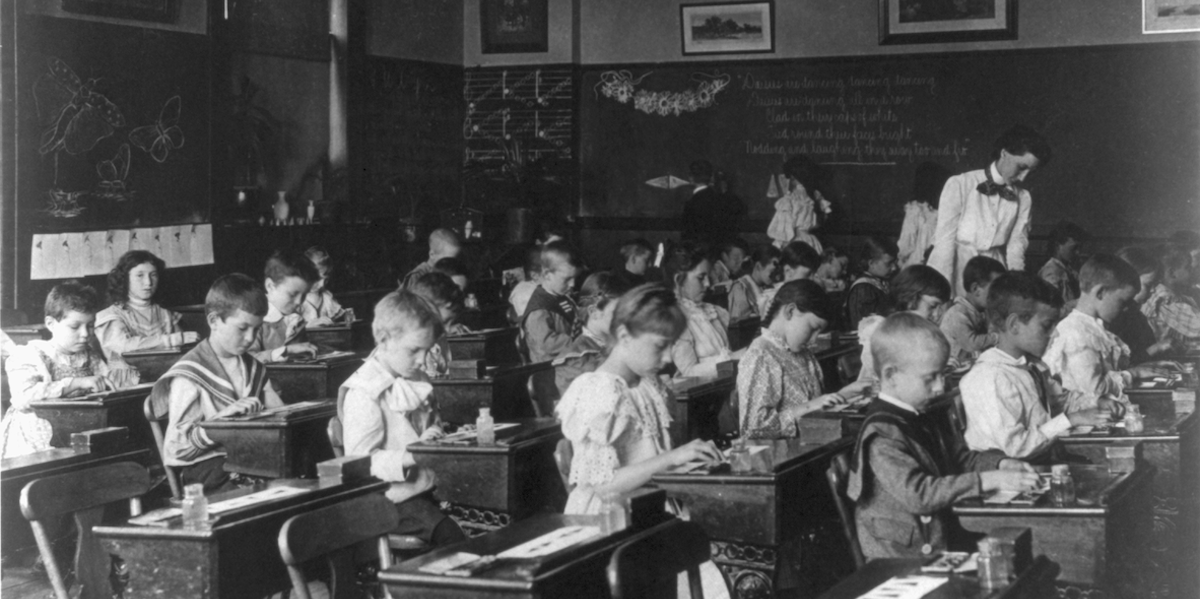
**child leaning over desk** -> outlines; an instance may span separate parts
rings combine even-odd
[[[944,393],[943,374],[950,346],[934,323],[912,313],[900,313],[889,316],[877,329],[871,343],[882,391],[871,403],[856,442],[847,493],[856,502],[855,517],[862,550],[867,559],[890,557],[927,557],[944,550],[969,551],[972,543],[952,512],[952,504],[961,499],[979,497],[996,490],[1027,491],[1038,487],[1039,477],[1027,463],[1003,457],[999,452],[980,453],[969,450],[942,413],[926,413],[933,399]]]
[[[268,303],[268,310],[257,332],[251,351],[256,359],[264,363],[283,362],[289,357],[299,355],[314,355],[318,348],[306,340],[305,332],[306,322],[299,312],[310,287],[320,279],[317,269],[307,257],[295,250],[277,250],[267,260],[264,271],[264,282]]]
[[[337,412],[343,427],[345,455],[370,455],[371,474],[392,484],[386,494],[396,505],[401,521],[395,533],[416,536],[436,546],[464,540],[465,536],[455,523],[441,513],[431,495],[436,479],[434,472],[417,466],[407,447],[414,442],[435,440],[444,436],[433,394],[433,387],[423,372],[426,354],[442,332],[441,320],[424,299],[406,291],[389,293],[375,305],[372,326],[376,347],[364,363],[339,389]]]
[[[262,288],[246,275],[235,273],[218,278],[208,291],[205,302],[206,317],[211,331],[210,336],[178,360],[157,382],[149,400],[159,406],[167,404],[169,417],[163,450],[164,464],[177,468],[182,486],[199,482],[207,493],[232,489],[235,485],[224,468],[226,452],[209,438],[200,425],[203,421],[249,413],[284,405],[277,391],[267,378],[265,366],[250,355],[249,350],[268,310],[266,297]]]
[[[52,433],[51,424],[33,412],[32,404],[42,400],[76,396],[130,386],[138,382],[138,371],[127,368],[110,368],[102,356],[93,346],[92,327],[99,301],[95,289],[75,283],[64,283],[55,286],[46,297],[44,323],[51,333],[51,340],[31,340],[26,345],[14,347],[5,364],[5,368],[11,393],[11,405],[0,426],[0,458],[8,458],[50,448]]]

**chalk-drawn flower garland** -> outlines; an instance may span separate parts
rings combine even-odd
[[[135,128],[129,133],[129,138],[132,143],[144,151],[148,152],[156,162],[161,163],[165,162],[171,149],[178,149],[183,147],[185,141],[182,129],[178,126],[181,110],[181,101],[180,96],[176,95],[167,100],[160,112],[158,119],[154,124]]]
[[[730,75],[711,75],[697,72],[691,78],[699,83],[696,88],[677,92],[637,90],[636,88],[650,73],[634,79],[628,70],[603,72],[600,76],[600,82],[595,87],[596,94],[602,94],[624,104],[632,100],[635,109],[650,114],[678,116],[685,112],[692,112],[712,106],[715,102],[716,95],[726,87],[730,81]]]

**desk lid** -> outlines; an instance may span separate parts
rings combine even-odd
[[[198,344],[194,343],[190,343],[177,346],[171,346],[138,350],[134,350],[122,353],[122,357],[129,358],[149,357],[164,356],[180,356],[194,348]]]
[[[795,469],[827,461],[830,455],[849,450],[854,440],[850,438],[843,438],[826,444],[802,443],[799,439],[755,440],[747,442],[747,447],[767,446],[766,450],[753,454],[752,471],[741,472],[719,469],[716,473],[700,470],[688,472],[681,468],[656,474],[652,478],[653,482],[665,485],[674,484],[774,484],[778,477]]]
[[[58,408],[74,406],[84,406],[95,407],[128,400],[141,400],[149,396],[155,383],[151,382],[115,390],[103,391],[75,397],[54,398],[33,402],[29,405],[35,409],[48,408]]]
[[[527,445],[562,439],[561,426],[555,418],[528,418],[496,423],[496,445],[478,445],[474,437],[458,441],[445,442],[441,441],[413,443],[408,448],[411,453],[485,454],[506,453]],[[510,425],[505,428],[498,428],[505,425]]]
[[[327,418],[336,413],[337,406],[335,402],[324,400],[310,400],[263,410],[257,413],[233,416],[205,421],[200,423],[202,427],[223,428],[258,428],[270,424],[278,424],[323,417]]]

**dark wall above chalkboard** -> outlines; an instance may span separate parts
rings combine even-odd
[[[994,139],[1012,124],[1023,123],[1041,131],[1054,146],[1053,162],[1030,177],[1035,227],[1070,218],[1099,236],[1157,236],[1185,226],[1197,227],[1200,202],[1200,43],[1101,47],[835,59],[584,67],[580,83],[581,216],[676,217],[682,212],[681,190],[648,183],[669,176],[686,179],[689,162],[705,157],[732,177],[732,190],[748,204],[752,222],[765,221],[774,213],[770,182],[788,155],[805,154],[827,165],[832,175],[827,194],[836,210],[825,231],[836,234],[888,229],[902,218],[902,204],[909,200],[916,165],[931,160],[959,173],[986,165]]]

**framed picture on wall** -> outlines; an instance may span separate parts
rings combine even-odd
[[[548,0],[480,0],[480,13],[482,53],[487,54],[548,52]]]
[[[879,0],[879,28],[881,45],[894,44],[960,42],[973,41],[1016,40],[1017,36],[1017,0]]]
[[[1200,0],[1143,0],[1143,34],[1193,32],[1200,31]]]
[[[71,12],[137,20],[164,22],[173,22],[177,17],[175,0],[62,0],[61,6],[64,11]]]
[[[681,24],[682,50],[684,55],[735,53],[768,53],[774,51],[774,34],[773,1],[761,2],[741,2],[710,4],[681,4]]]

